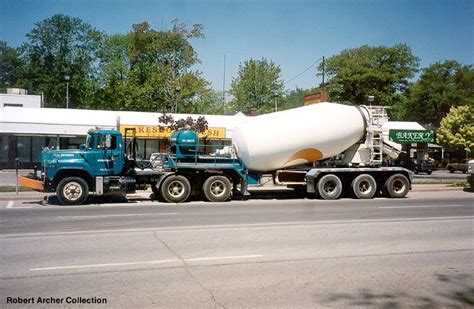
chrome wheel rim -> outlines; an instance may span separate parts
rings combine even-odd
[[[82,186],[77,182],[70,182],[66,184],[63,189],[63,194],[68,200],[73,201],[74,201],[80,198],[82,194]]]
[[[181,197],[184,193],[185,192],[184,185],[179,181],[172,181],[168,186],[168,193],[172,196],[176,198]]]
[[[224,182],[223,182],[219,180],[216,180],[212,182],[210,186],[210,192],[213,196],[218,197],[222,196],[225,194],[226,188]]]

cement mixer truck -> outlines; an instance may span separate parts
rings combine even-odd
[[[199,137],[192,130],[179,130],[172,133],[170,152],[161,156],[159,163],[153,162],[145,164],[136,160],[134,138],[127,146],[127,131],[124,137],[116,130],[89,130],[86,143],[77,150],[56,150],[42,153],[42,168],[29,177],[19,177],[20,184],[40,191],[55,192],[61,203],[70,205],[83,204],[89,195],[124,195],[151,186],[153,197],[167,202],[178,203],[187,201],[191,195],[200,197],[212,202],[223,202],[229,200],[238,190],[244,197],[249,195],[248,186],[258,186],[263,175],[271,175],[275,184],[289,187],[326,200],[337,199],[344,193],[360,199],[370,199],[377,194],[392,198],[405,197],[411,187],[412,173],[404,168],[381,166],[385,157],[396,158],[400,152],[400,146],[383,139],[382,125],[388,120],[384,107],[352,106],[333,103],[320,103],[284,111],[249,118],[234,128],[231,151],[223,154],[204,154],[200,152]],[[315,166],[316,162],[335,157],[330,166]]]

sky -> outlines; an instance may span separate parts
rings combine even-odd
[[[125,33],[131,30],[133,24],[146,21],[154,28],[160,30],[169,29],[171,20],[177,18],[188,25],[203,24],[205,39],[193,39],[192,43],[201,61],[196,67],[217,91],[223,89],[225,55],[225,89],[229,90],[231,80],[237,76],[239,64],[250,59],[268,59],[281,67],[286,89],[317,87],[321,81],[313,64],[323,57],[327,58],[349,48],[354,48],[367,44],[371,46],[392,46],[398,43],[405,43],[411,48],[414,55],[420,58],[422,68],[433,63],[450,59],[466,64],[474,64],[474,0],[335,0],[331,1],[305,0],[219,0],[169,1],[145,0],[0,0],[0,39],[15,47],[26,41],[26,34],[35,27],[35,23],[59,13],[79,18],[108,34]]]

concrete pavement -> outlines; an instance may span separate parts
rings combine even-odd
[[[438,191],[428,195],[418,192],[405,199],[343,200],[329,201],[296,199],[247,201],[214,204],[197,202],[175,205],[146,202],[135,204],[69,207],[42,206],[34,204],[21,204],[7,210],[0,201],[0,247],[0,304],[7,308],[6,297],[38,297],[106,299],[108,307],[173,308],[204,307],[208,308],[275,307],[285,308],[354,307],[390,308],[419,307],[429,308],[468,307],[474,302],[474,279],[473,210],[472,195],[464,192]],[[58,307],[36,303],[35,307]]]

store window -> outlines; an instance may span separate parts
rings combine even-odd
[[[159,152],[159,144],[158,140],[155,140],[149,139],[145,141],[145,159],[149,159],[152,153],[156,153]]]
[[[19,136],[18,138],[17,136],[17,156],[19,159],[21,163],[31,163],[32,161],[32,151],[31,146],[32,138],[30,137]]]
[[[9,146],[9,137],[7,136],[0,136],[0,163],[6,163],[8,162]]]

